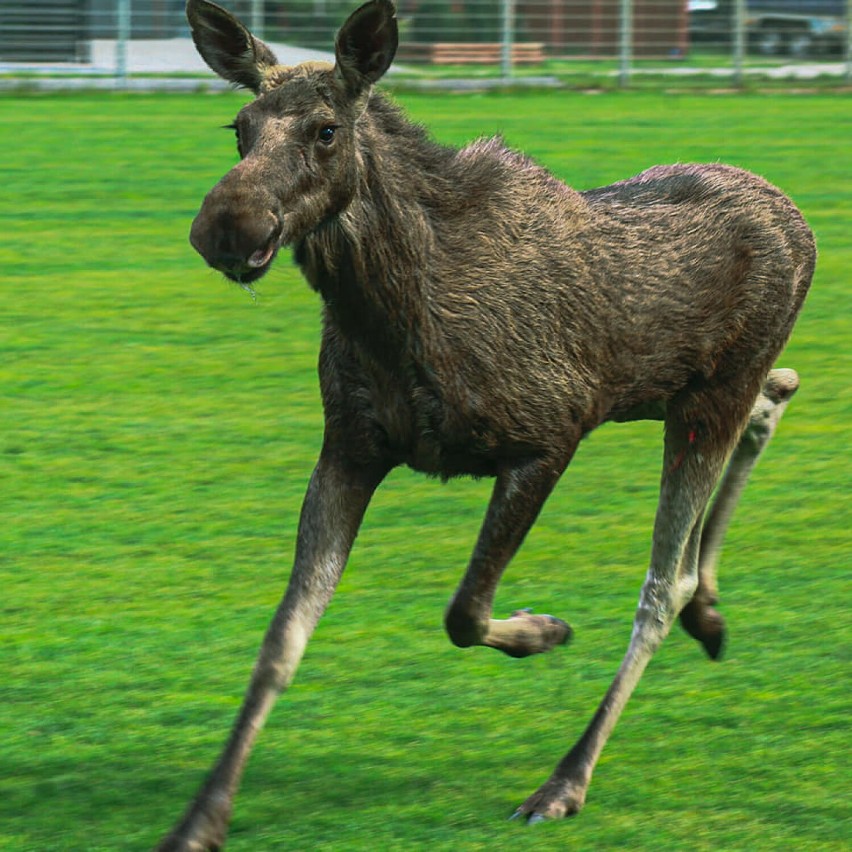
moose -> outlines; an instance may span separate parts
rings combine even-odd
[[[812,279],[816,255],[812,234],[793,203],[763,178],[721,164],[655,166],[632,178],[589,191],[575,191],[499,139],[480,139],[460,149],[439,145],[374,86],[393,61],[399,34],[392,0],[370,0],[351,14],[335,37],[335,63],[308,62],[288,68],[234,16],[209,0],[187,0],[187,14],[196,48],[215,73],[255,94],[234,120],[240,160],[208,193],[191,227],[191,243],[209,265],[246,288],[267,273],[282,247],[289,247],[304,276],[324,302],[319,366],[325,438],[302,505],[293,573],[263,641],[240,712],[221,755],[194,801],[158,848],[165,850],[214,850],[224,845],[232,804],[249,752],[278,695],[291,683],[310,636],[334,593],[372,494],[391,469],[402,464],[435,477],[492,477],[495,485],[469,565],[443,616],[449,638],[457,647],[486,646],[517,658],[549,651],[568,642],[572,629],[561,619],[520,608],[504,619],[492,617],[492,601],[500,578],[585,435],[607,421],[657,420],[665,423],[661,483],[650,557],[625,657],[586,730],[541,786],[513,814],[531,824],[575,814],[582,808],[596,762],[634,687],[676,619],[712,659],[721,656],[726,626],[717,606],[716,564],[724,534],[747,478],[799,384],[794,370],[772,368],[792,329]]]

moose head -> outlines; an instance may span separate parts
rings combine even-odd
[[[345,209],[353,199],[359,181],[357,127],[369,99],[372,86],[390,67],[399,41],[394,5],[388,0],[371,0],[354,12],[339,31],[335,45],[336,63],[308,62],[291,67],[280,65],[272,51],[226,10],[208,0],[187,0],[187,14],[196,47],[210,68],[226,80],[253,91],[257,97],[239,112],[232,126],[236,133],[240,161],[209,191],[191,228],[190,242],[209,264],[240,284],[249,284],[266,274],[281,247],[298,241],[321,224]]]

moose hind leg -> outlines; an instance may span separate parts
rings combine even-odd
[[[717,581],[717,562],[729,523],[751,473],[772,437],[789,402],[799,386],[798,374],[790,369],[773,369],[768,375],[761,392],[751,411],[748,422],[732,455],[700,535],[700,550],[698,564],[698,585],[693,597],[680,614],[681,626],[694,638],[700,642],[711,659],[718,659],[722,653],[726,631],[724,619],[715,607],[719,600]]]
[[[724,411],[726,402],[729,417],[715,420],[712,431],[704,432],[700,441],[695,440],[694,428],[681,405],[667,414],[664,464],[659,504],[655,521],[650,566],[641,592],[629,645],[616,676],[585,731],[545,783],[519,807],[513,816],[533,822],[572,815],[582,808],[593,771],[600,754],[620,715],[648,663],[668,632],[680,610],[693,595],[697,585],[700,520],[747,412],[747,406],[730,399],[721,391],[695,398],[689,410]]]
[[[493,600],[497,585],[504,569],[519,547],[567,463],[549,458],[539,458],[506,468],[498,476],[483,526],[467,571],[448,608],[445,617],[446,629],[453,643],[460,647],[480,645],[496,648],[513,657],[523,657],[547,651],[570,640],[571,630],[568,624],[554,616],[535,614],[527,610],[517,610],[505,621],[491,618]]]

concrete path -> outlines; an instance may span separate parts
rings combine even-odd
[[[130,40],[127,45],[126,70],[129,75],[152,74],[167,76],[141,78],[131,76],[122,88],[133,90],[156,90],[191,91],[201,88],[216,91],[228,88],[228,84],[213,75],[198,55],[190,37],[161,40]],[[0,79],[0,89],[25,88],[54,90],[78,88],[116,89],[119,85],[115,78],[117,63],[116,40],[95,40],[90,43],[90,61],[86,63],[37,64],[33,63],[0,63],[0,74],[9,75]],[[845,63],[808,63],[804,62],[773,66],[746,67],[743,72],[752,77],[762,76],[773,79],[805,80],[828,76],[852,80],[852,74]],[[270,46],[282,64],[293,65],[310,60],[334,62],[333,53],[271,42]],[[688,66],[633,69],[632,76],[665,75],[673,78],[700,75],[727,78],[732,77],[732,68],[692,68]],[[482,89],[506,85],[499,77],[458,80],[426,78],[410,81],[413,86],[425,88]],[[520,77],[511,79],[514,86],[559,86],[559,81],[552,77],[534,79]],[[410,68],[392,66],[390,73],[412,73]],[[170,77],[166,75],[193,75],[189,77]]]

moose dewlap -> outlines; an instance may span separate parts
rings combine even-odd
[[[491,617],[496,585],[584,435],[604,422],[654,418],[665,423],[663,470],[650,561],[625,658],[587,729],[545,782],[515,812],[532,823],[579,812],[598,757],[641,673],[677,618],[713,659],[721,653],[725,624],[717,609],[716,559],[738,495],[799,383],[795,371],[771,369],[792,330],[814,272],[813,235],[787,197],[759,177],[724,165],[656,166],[628,181],[577,193],[500,140],[480,141],[459,150],[438,145],[374,87],[391,64],[398,43],[395,10],[390,0],[371,0],[347,19],[335,40],[336,61],[286,67],[230,13],[207,0],[188,0],[187,13],[196,47],[213,70],[257,95],[234,119],[241,160],[210,190],[192,226],[191,242],[209,264],[246,287],[268,271],[281,247],[290,245],[305,277],[325,302],[319,372],[325,419],[324,443],[304,500],[292,577],[262,645],[239,716],[217,764],[161,850],[213,850],[223,845],[235,793],[252,745],[278,694],[290,684],[310,636],[333,594],[372,493],[391,469],[402,464],[444,478],[467,474],[495,477],[494,491],[469,566],[445,614],[446,630],[456,646],[486,645],[517,657],[550,651],[570,638],[570,627],[558,618],[519,610],[503,620]]]

